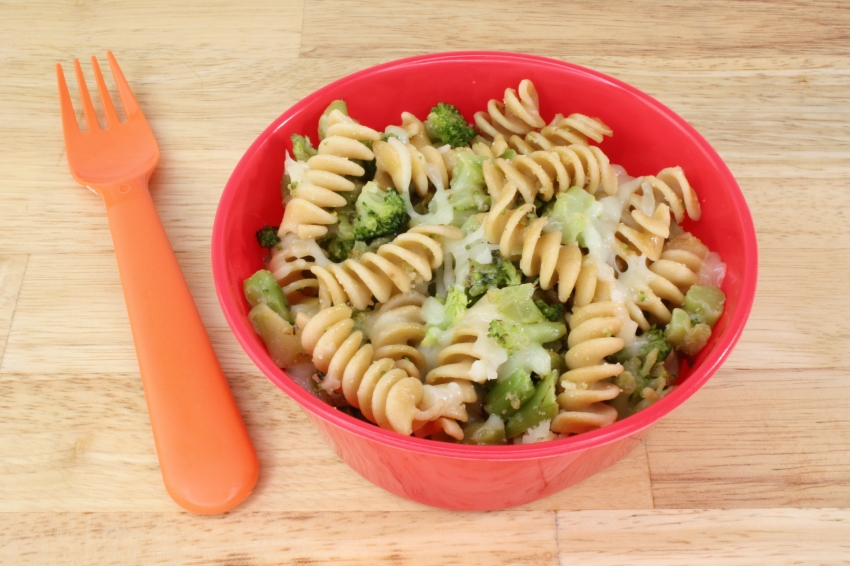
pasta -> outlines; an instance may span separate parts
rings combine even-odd
[[[668,167],[653,175],[631,177],[597,146],[614,132],[601,120],[577,112],[545,121],[533,82],[525,80],[473,116],[476,131],[453,106],[439,102],[424,120],[408,112],[381,133],[350,118],[342,100],[332,103],[319,121],[320,143],[315,150],[304,136],[293,135],[294,160],[287,154],[285,166],[286,210],[267,264],[269,273],[246,280],[246,289],[261,336],[271,347],[274,331],[286,335],[275,342],[277,359],[312,359],[317,387],[350,413],[390,431],[431,439],[476,444],[515,444],[552,440],[605,427],[653,404],[674,390],[680,361],[704,348],[723,309],[722,279],[725,268],[720,258],[681,225],[701,218],[700,201],[680,167]],[[281,346],[298,339],[303,350],[292,356],[280,356]]]
[[[520,259],[520,270],[527,276],[539,276],[539,285],[542,290],[552,289],[557,282],[559,300],[564,303],[569,299],[579,273],[581,262],[581,252],[576,244],[561,245],[561,234],[555,232],[541,233],[549,221],[544,217],[536,218],[528,223],[528,215],[533,211],[533,206],[524,204],[514,209],[506,208],[515,200],[516,186],[510,183],[503,188],[499,199],[492,206],[484,222],[485,236],[490,243],[499,245],[499,250],[502,256],[508,259]]]
[[[293,232],[300,238],[305,239],[321,237],[328,232],[327,226],[337,223],[336,216],[324,209],[342,207],[348,201],[338,193],[355,191],[355,184],[345,176],[363,176],[366,170],[354,160],[374,160],[373,151],[361,142],[379,140],[380,134],[370,128],[360,125],[337,109],[329,113],[327,135],[319,144],[316,154],[308,159],[292,193],[293,198],[287,205],[279,232],[280,237]]]
[[[428,282],[433,278],[433,270],[443,264],[443,248],[433,237],[437,236],[459,238],[464,234],[453,227],[420,225],[398,236],[391,242],[380,246],[375,253],[367,252],[357,260],[346,260],[340,265],[329,263],[323,266],[316,265],[311,268],[319,283],[320,307],[350,303],[358,310],[363,310],[371,304],[373,295],[380,304],[386,302],[394,293],[408,293],[417,281]]]

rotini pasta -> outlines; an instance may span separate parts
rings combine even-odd
[[[347,176],[362,177],[366,170],[354,160],[368,161],[374,159],[373,151],[361,142],[379,140],[381,135],[373,129],[358,124],[339,110],[334,110],[328,117],[327,135],[319,144],[316,154],[307,160],[301,178],[293,179],[296,185],[291,191],[294,198],[287,204],[279,234],[282,238],[286,233],[293,233],[303,239],[322,237],[328,232],[327,226],[336,224],[338,218],[326,209],[346,206],[347,200],[338,193],[355,191],[356,186]]]
[[[434,269],[443,263],[443,248],[435,237],[459,238],[464,234],[458,229],[447,226],[420,225],[396,237],[392,242],[380,246],[376,253],[368,252],[362,255],[359,260],[349,259],[340,264],[329,263],[324,266],[316,265],[310,269],[319,281],[320,306],[324,307],[349,302],[358,310],[363,310],[371,304],[373,295],[379,303],[386,302],[394,293],[408,293],[417,282],[429,282],[432,278]]]
[[[620,374],[624,367],[618,363],[608,363],[604,359],[622,350],[625,345],[624,340],[618,336],[629,317],[624,304],[611,301],[593,303],[574,309],[570,321],[571,330],[568,340],[568,348],[565,358],[568,371],[561,376],[562,393],[556,398],[562,410],[552,421],[551,430],[563,434],[575,434],[612,424],[617,418],[617,410],[604,402],[614,400],[620,393],[620,389],[608,380]]]
[[[384,428],[408,435],[413,432],[414,422],[424,423],[438,418],[445,404],[441,399],[424,411],[419,409],[425,391],[419,379],[410,376],[390,358],[373,360],[373,348],[371,344],[362,344],[363,336],[362,331],[355,331],[350,308],[342,305],[322,310],[307,322],[302,331],[302,345],[307,353],[313,356],[313,361],[319,371],[325,372],[324,382],[330,388],[341,388],[346,399],[351,405],[360,409],[366,418]]]
[[[558,285],[558,297],[561,302],[566,302],[571,294],[580,270],[582,253],[576,244],[562,245],[560,232],[542,233],[548,221],[545,217],[535,218],[529,222],[528,218],[534,207],[529,204],[524,204],[514,209],[507,208],[514,202],[517,191],[516,186],[510,182],[502,188],[500,198],[493,204],[484,221],[484,233],[489,243],[498,244],[501,255],[508,259],[519,259],[519,267],[523,274],[530,277],[539,275],[539,285],[542,290],[549,290]]]
[[[653,175],[632,178],[596,145],[614,133],[603,121],[577,112],[545,122],[535,86],[527,79],[474,115],[478,136],[454,106],[438,103],[424,121],[408,112],[382,133],[359,124],[344,113],[347,105],[337,100],[324,114],[318,130],[325,136],[314,151],[300,135],[295,159],[285,162],[291,195],[268,265],[280,290],[267,272],[253,281],[251,302],[300,343],[316,367],[316,377],[333,403],[385,429],[426,438],[477,444],[515,444],[551,440],[606,426],[654,403],[673,390],[677,359],[670,350],[691,356],[705,344],[726,300],[719,287],[726,266],[704,244],[681,228],[682,222],[701,218],[700,202],[680,167],[668,167]]]
[[[303,240],[291,233],[285,235],[281,241],[273,248],[268,266],[281,287],[284,294],[292,305],[306,305],[313,304],[317,311],[318,305],[319,282],[312,275],[310,270],[315,266],[321,266],[330,263],[321,247],[313,239]]]
[[[477,112],[474,117],[475,123],[481,132],[493,138],[501,134],[517,134],[524,135],[536,128],[541,128],[546,124],[540,115],[538,98],[536,90],[531,80],[524,80],[519,85],[518,92],[510,88],[505,91],[503,101],[492,99],[488,102],[487,112]]]

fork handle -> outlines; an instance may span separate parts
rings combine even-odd
[[[180,506],[197,513],[220,513],[235,507],[251,493],[258,476],[258,458],[238,409],[148,190],[146,176],[130,182],[100,188],[106,207],[162,476],[168,493]]]

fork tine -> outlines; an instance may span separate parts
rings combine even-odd
[[[140,110],[137,102],[112,52],[108,49],[107,56],[112,74],[118,90],[120,98],[125,109],[125,113],[128,118]]]
[[[80,64],[78,59],[74,59],[74,66],[79,90],[84,109],[85,118],[88,131],[95,131],[100,129],[96,114],[81,68]]]
[[[76,116],[73,107],[69,91],[65,79],[63,70],[61,64],[57,63],[56,66],[57,82],[59,91],[61,114],[64,134],[66,138],[79,132]]]
[[[120,124],[120,122],[112,102],[96,57],[92,56],[91,61],[97,84],[107,123],[108,126],[116,126]]]

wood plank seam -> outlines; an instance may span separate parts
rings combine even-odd
[[[650,432],[646,439],[642,441],[641,445],[646,452],[646,457],[649,480],[649,492],[651,504],[651,509],[656,509],[655,496],[655,487],[653,477],[653,473],[649,447],[647,441],[652,432]]]
[[[561,539],[560,530],[560,525],[559,512],[556,510],[551,512],[553,513],[555,518],[555,539],[557,556],[558,566],[563,566],[562,558],[562,554],[560,544],[560,537]]]
[[[19,300],[21,291],[24,285],[29,264],[30,255],[26,255],[23,269],[20,281],[14,293],[13,304],[9,318],[8,324],[9,324],[8,332],[0,345],[0,373],[2,373],[3,366],[3,362],[5,358],[6,347],[11,334],[18,302]]]

